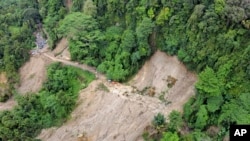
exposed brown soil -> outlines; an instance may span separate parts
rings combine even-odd
[[[55,49],[52,51],[53,55],[57,57],[58,58],[66,60],[70,60],[71,58],[68,45],[68,40],[66,38],[62,38],[58,43]]]
[[[30,58],[30,60],[21,68],[19,72],[20,76],[20,85],[17,90],[18,90],[19,93],[24,94],[30,92],[36,92],[40,90],[42,86],[46,79],[46,67],[54,61],[59,61],[53,56],[57,56],[58,58],[70,60],[70,57],[69,52],[67,48],[68,44],[68,42],[66,38],[63,38],[57,45],[55,49],[51,52],[52,51],[48,51],[48,46],[47,46],[41,50],[38,51],[41,53],[36,54]],[[51,58],[49,58],[43,54],[50,54]]]
[[[196,76],[190,72],[188,72],[184,65],[175,57],[167,56],[164,52],[157,51],[145,64],[138,73],[127,85],[118,83],[111,83],[106,80],[105,76],[101,74],[97,74],[99,79],[94,81],[85,89],[81,91],[79,97],[76,108],[71,114],[71,118],[60,127],[55,127],[43,130],[41,134],[37,138],[47,141],[74,141],[78,140],[99,141],[139,141],[143,140],[141,136],[144,130],[151,122],[154,116],[158,113],[162,113],[167,117],[169,113],[173,110],[181,111],[183,105],[194,93],[194,84],[196,80]],[[28,62],[20,69],[21,81],[18,91],[23,94],[29,92],[36,92],[41,88],[42,84],[46,79],[46,67],[52,62],[61,62],[67,65],[71,65],[86,70],[96,73],[96,69],[86,65],[73,62],[68,60],[62,55],[65,50],[67,51],[65,40],[62,40],[58,45],[54,52],[42,51],[43,53],[32,56],[29,62]],[[9,109],[17,103],[11,98],[7,103],[4,103],[4,108]],[[105,88],[100,88],[101,84],[103,84]],[[144,90],[148,91],[146,96]],[[160,100],[159,96],[163,96]],[[0,104],[0,110],[2,108]]]
[[[11,98],[5,102],[0,102],[0,111],[6,110],[10,110],[11,109],[16,105],[17,105],[17,103],[14,99],[13,97]]]
[[[1,73],[0,74],[0,96],[1,94],[5,95],[4,94],[9,92],[7,92],[8,90],[8,81],[6,75],[6,74],[7,73],[3,72]],[[11,108],[13,107],[17,104],[16,103],[13,98],[13,97],[11,98],[5,102],[0,102],[0,111],[5,110],[13,109]]]
[[[150,123],[154,115],[160,112],[166,111],[167,107],[158,99],[146,96],[142,96],[134,93],[132,93],[132,87],[119,84],[115,84],[104,82],[101,80],[96,80],[91,83],[89,87],[83,90],[80,94],[78,104],[76,108],[71,115],[71,119],[62,126],[58,128],[53,128],[44,130],[39,136],[38,138],[48,141],[70,141],[77,140],[80,135],[85,133],[89,140],[96,141],[132,141],[140,138],[144,128]],[[110,92],[106,92],[101,90],[97,90],[98,83],[104,83],[108,88]]]
[[[140,90],[142,90],[147,87],[154,87],[155,89],[156,94],[155,96],[157,97],[163,94],[166,100],[172,103],[171,105],[176,109],[180,111],[181,111],[183,103],[184,104],[194,93],[194,84],[196,81],[196,75],[188,71],[182,63],[178,60],[176,56],[175,57],[169,56],[164,53],[160,51],[157,51],[150,59],[150,60],[146,62],[142,68],[134,78],[129,84],[133,86],[134,86]],[[175,79],[176,82],[172,86],[168,86],[168,82],[169,78]]]
[[[7,79],[6,74],[5,72],[1,72],[0,75],[0,84],[6,84],[7,83]]]
[[[64,38],[60,40],[57,45],[55,49],[52,51],[55,56],[61,55],[64,50],[68,47],[68,42],[66,38]]]
[[[127,85],[116,83],[110,83],[103,79],[96,80],[91,83],[88,88],[81,91],[76,109],[73,112],[70,119],[63,126],[56,128],[56,127],[44,130],[42,132],[38,137],[43,140],[50,141],[74,141],[81,138],[83,135],[92,141],[137,141],[142,140],[141,136],[145,127],[150,124],[154,116],[159,112],[163,113],[166,117],[173,110],[177,110],[181,111],[183,105],[194,93],[193,88],[196,80],[196,76],[185,69],[184,65],[180,63],[176,57],[170,57],[159,51],[157,51],[152,57],[143,67],[131,82]],[[145,96],[138,94],[146,87],[155,87],[156,95],[152,97],[150,96]],[[173,86],[169,88],[166,80],[169,75],[177,80]],[[172,102],[167,104],[158,98],[162,91],[165,93],[165,99]],[[99,89],[98,87],[101,82],[109,89],[109,92]],[[134,89],[134,87],[138,87],[139,91]]]
[[[81,91],[79,97],[76,108],[72,113],[70,119],[60,127],[56,127],[44,130],[42,132],[38,137],[43,140],[50,141],[73,141],[77,140],[100,141],[138,141],[143,140],[141,136],[144,130],[151,122],[154,116],[155,115],[160,112],[167,116],[173,110],[177,110],[181,111],[183,105],[194,93],[193,89],[196,79],[195,75],[187,71],[183,64],[179,62],[177,58],[168,56],[164,52],[157,51],[148,62],[147,61],[137,75],[126,85],[118,83],[111,83],[107,81],[104,75],[98,73],[99,79],[94,81],[85,89]],[[35,56],[31,57],[30,61],[25,64],[20,70],[21,80],[21,84],[18,90],[22,93],[38,91],[41,87],[46,78],[46,66],[55,61],[81,68],[81,69],[88,70],[94,73],[96,72],[94,68],[74,62],[66,60],[59,55],[55,57],[53,52],[48,52],[44,51],[44,52]],[[4,106],[0,105],[0,109],[9,109],[16,104],[12,97],[8,102],[4,103]],[[150,96],[141,94],[146,87],[155,94]],[[102,83],[109,91],[99,88]],[[160,100],[159,96],[164,94],[165,101]],[[173,83],[172,88],[168,87],[169,82]],[[166,104],[166,101],[170,102]]]
[[[20,76],[20,85],[17,89],[18,92],[22,94],[36,92],[40,90],[42,86],[46,79],[46,70],[47,66],[51,63],[51,60],[47,58],[42,55],[37,54],[37,55],[31,57],[29,61],[22,67],[21,68],[19,72]]]
[[[67,47],[66,49],[68,43],[66,39],[62,39],[58,44],[55,50],[51,52],[47,50],[49,49],[47,44],[43,49],[41,49],[35,54],[31,56],[29,61],[24,64],[19,70],[20,80],[19,87],[18,85],[17,90],[20,94],[33,93],[37,92],[41,89],[42,85],[46,80],[46,76],[47,76],[46,72],[47,66],[53,62],[54,61],[58,61],[52,59],[45,56],[46,52],[50,53],[53,57],[54,59],[54,54],[57,54],[64,53],[63,57],[60,57],[66,59],[70,57],[67,53],[68,52]],[[12,108],[17,104],[13,97],[12,98],[5,102],[0,102],[0,111],[3,110],[8,110]],[[1,73],[0,76],[0,93],[4,91],[7,86],[7,78],[5,77],[5,73]]]
[[[66,6],[70,11],[72,4],[72,0],[66,0]]]
[[[8,89],[8,82],[7,84],[8,81],[6,75],[6,73],[5,72],[1,72],[0,75],[0,96],[3,95],[4,95],[5,91],[9,90]]]
[[[70,60],[71,58],[68,46],[67,48],[65,48],[61,54],[61,56],[60,57],[66,60]]]

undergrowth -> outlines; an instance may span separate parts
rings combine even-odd
[[[79,90],[86,87],[94,79],[94,75],[89,72],[76,68],[69,66],[64,66],[60,63],[56,63],[51,65],[48,69],[48,79],[46,83],[44,83],[43,88],[36,94],[30,94],[23,96],[17,96],[18,105],[14,109],[10,111],[4,111],[0,112],[0,140],[37,140],[33,138],[38,135],[43,128],[48,128],[54,126],[58,126],[62,124],[68,117],[72,110],[74,109],[78,95]]]

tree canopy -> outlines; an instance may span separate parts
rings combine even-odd
[[[198,74],[198,81],[195,86],[196,94],[184,107],[182,118],[190,132],[183,136],[178,130],[182,124],[175,121],[180,121],[180,115],[176,113],[171,115],[168,131],[162,131],[163,138],[200,140],[202,138],[220,140],[227,134],[230,124],[249,124],[249,105],[247,100],[250,90],[250,31],[250,5],[249,0],[216,0],[212,1],[206,0],[143,0],[139,1],[133,0],[120,1],[116,0],[72,0],[72,6],[65,1],[59,0],[8,0],[0,1],[0,72],[7,72],[9,91],[0,98],[1,101],[8,99],[14,92],[15,86],[18,82],[18,70],[29,57],[29,50],[35,46],[33,33],[39,28],[38,23],[42,23],[49,37],[48,42],[52,50],[61,38],[67,38],[69,42],[69,48],[72,60],[94,66],[101,72],[105,73],[110,80],[125,81],[133,75],[153,53],[157,49],[164,51],[170,55],[176,55],[191,70]],[[61,76],[69,74],[64,69],[60,69],[53,74],[49,74],[51,83],[46,83],[41,95],[46,94],[47,99],[42,99],[43,103],[39,103],[32,111],[32,105],[23,106],[25,112],[20,112],[21,116],[12,112],[6,112],[0,113],[4,120],[0,127],[0,136],[2,140],[8,139],[6,135],[11,136],[15,133],[24,136],[29,140],[29,135],[19,134],[19,131],[11,132],[14,127],[19,125],[11,119],[19,118],[25,122],[24,125],[29,122],[33,123],[36,118],[21,118],[22,116],[26,117],[40,106],[49,111],[45,117],[49,119],[51,114],[58,119],[66,115],[64,111],[70,110],[54,101],[58,101],[58,97],[64,94],[59,90],[72,92],[68,83],[69,79]],[[219,130],[214,137],[208,136],[207,131],[210,126],[216,126]],[[36,101],[37,97],[30,97],[31,101]],[[39,128],[31,123],[28,127]],[[46,121],[45,125],[50,125],[49,121]],[[27,126],[19,128],[24,130]]]

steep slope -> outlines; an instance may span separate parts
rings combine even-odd
[[[44,81],[46,80],[46,68],[51,62],[48,58],[44,57],[41,55],[37,55],[32,57],[31,57],[29,61],[21,68],[19,72],[20,76],[20,85],[17,90],[18,90],[19,93],[24,94],[30,92],[36,92],[40,90]]]
[[[145,64],[135,77],[130,83],[130,85],[134,86],[140,90],[141,91],[147,87],[151,87],[155,88],[155,96],[159,96],[162,95],[164,96],[166,100],[171,101],[173,105],[175,105],[178,110],[182,110],[181,104],[182,106],[194,93],[194,84],[196,81],[196,75],[188,71],[183,64],[178,60],[176,56],[174,57],[166,55],[166,53],[159,51],[157,51],[151,58],[150,60],[145,63]],[[171,78],[173,82],[174,80],[173,84],[170,84]]]
[[[86,139],[96,141],[113,141],[142,140],[141,135],[146,126],[151,123],[154,116],[159,112],[163,113],[166,117],[172,110],[181,110],[182,106],[188,99],[188,98],[194,94],[193,90],[196,79],[195,75],[187,71],[183,65],[174,57],[170,57],[159,51],[157,51],[152,58],[148,61],[146,63],[135,78],[129,83],[135,86],[130,86],[118,83],[111,83],[103,79],[96,80],[91,83],[88,88],[84,89],[79,96],[78,105],[71,115],[71,119],[60,127],[47,129],[42,131],[42,133],[37,138],[48,141],[65,141]],[[147,86],[155,86],[156,94],[167,88],[167,83],[161,79],[165,79],[169,74],[178,79],[173,87],[166,92],[167,100],[173,103],[167,104],[162,101],[156,96],[153,97],[140,95],[141,90],[136,90],[135,85],[140,89]],[[105,91],[106,87],[109,91]],[[151,68],[155,71],[150,71]]]
[[[46,46],[42,49],[39,50],[38,53],[37,53],[32,56],[31,57],[29,61],[27,62],[21,67],[19,72],[20,76],[20,85],[17,90],[18,90],[18,92],[22,94],[30,92],[35,92],[39,91],[42,86],[43,82],[45,82],[46,78],[46,69],[48,65],[52,63],[52,61],[58,61],[45,56],[44,54],[48,53],[49,54],[54,57],[55,56],[60,57],[63,59],[70,60],[70,56],[68,51],[66,48],[68,44],[68,42],[66,39],[62,39],[57,45],[55,49],[52,52],[48,50],[48,46],[46,43]]]

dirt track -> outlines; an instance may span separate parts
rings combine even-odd
[[[96,69],[93,67],[91,67],[87,65],[83,64],[79,64],[79,63],[66,60],[60,59],[55,57],[51,54],[47,53],[43,53],[43,55],[49,58],[55,62],[60,62],[66,65],[68,65],[80,68],[84,70],[90,71],[91,72],[95,74],[96,73]],[[105,76],[102,74],[98,73],[98,75],[101,79],[105,79]]]
[[[145,127],[150,124],[154,116],[155,115],[160,112],[167,116],[173,110],[177,110],[181,111],[183,104],[194,94],[193,87],[197,77],[193,74],[187,71],[183,64],[180,63],[177,58],[168,56],[164,52],[157,51],[152,57],[143,67],[131,82],[127,85],[116,83],[118,84],[113,84],[106,81],[104,75],[102,79],[93,81],[88,88],[81,91],[79,98],[78,105],[71,115],[71,119],[62,126],[58,128],[51,128],[45,130],[37,137],[45,141],[73,141],[83,139],[82,135],[88,138],[88,141],[138,141],[142,140],[141,136]],[[158,98],[158,93],[159,93],[167,89],[167,84],[165,80],[162,79],[169,75],[174,76],[177,80],[176,84],[166,92],[165,98],[173,103],[167,105]],[[156,87],[157,96],[153,97],[147,96],[143,96],[137,93],[132,86],[128,85],[132,85],[141,89],[151,86]],[[45,53],[44,55],[56,61],[82,68],[83,69],[87,69],[92,72],[96,72],[93,68],[83,65],[76,64],[71,62],[55,58]],[[97,90],[100,83],[104,84],[109,90],[108,92]]]
[[[167,56],[164,52],[157,51],[145,64],[135,77],[127,85],[118,83],[109,83],[103,74],[99,74],[99,79],[94,81],[85,89],[81,91],[79,97],[76,108],[72,113],[70,119],[60,127],[56,127],[43,130],[41,134],[37,137],[45,141],[71,141],[82,140],[85,136],[90,141],[140,141],[142,140],[141,136],[145,127],[150,124],[154,116],[155,115],[160,112],[167,116],[173,110],[177,110],[181,111],[183,105],[194,93],[194,84],[196,80],[196,76],[186,70],[185,66],[175,57]],[[25,64],[23,68],[27,68],[20,74],[25,78],[23,83],[28,85],[21,84],[19,89],[25,89],[21,87],[32,87],[32,85],[37,85],[41,87],[40,80],[44,81],[46,77],[45,73],[42,78],[39,78],[39,74],[33,75],[34,73],[46,71],[46,66],[52,62],[61,62],[67,65],[71,65],[91,72],[96,73],[96,69],[85,65],[59,58],[59,54],[56,58],[53,53],[46,51],[39,55],[31,57],[31,61]],[[155,87],[155,97],[139,95],[135,88],[136,86],[138,90],[142,90],[146,87]],[[172,88],[167,87],[166,79],[169,75],[177,80]],[[164,98],[171,103],[167,105],[159,99],[159,95],[164,91]],[[101,83],[109,89],[109,92],[102,90],[98,90]],[[34,64],[39,64],[44,61],[44,65],[39,65],[36,67],[36,71],[31,68]],[[11,100],[8,108],[14,105]]]

